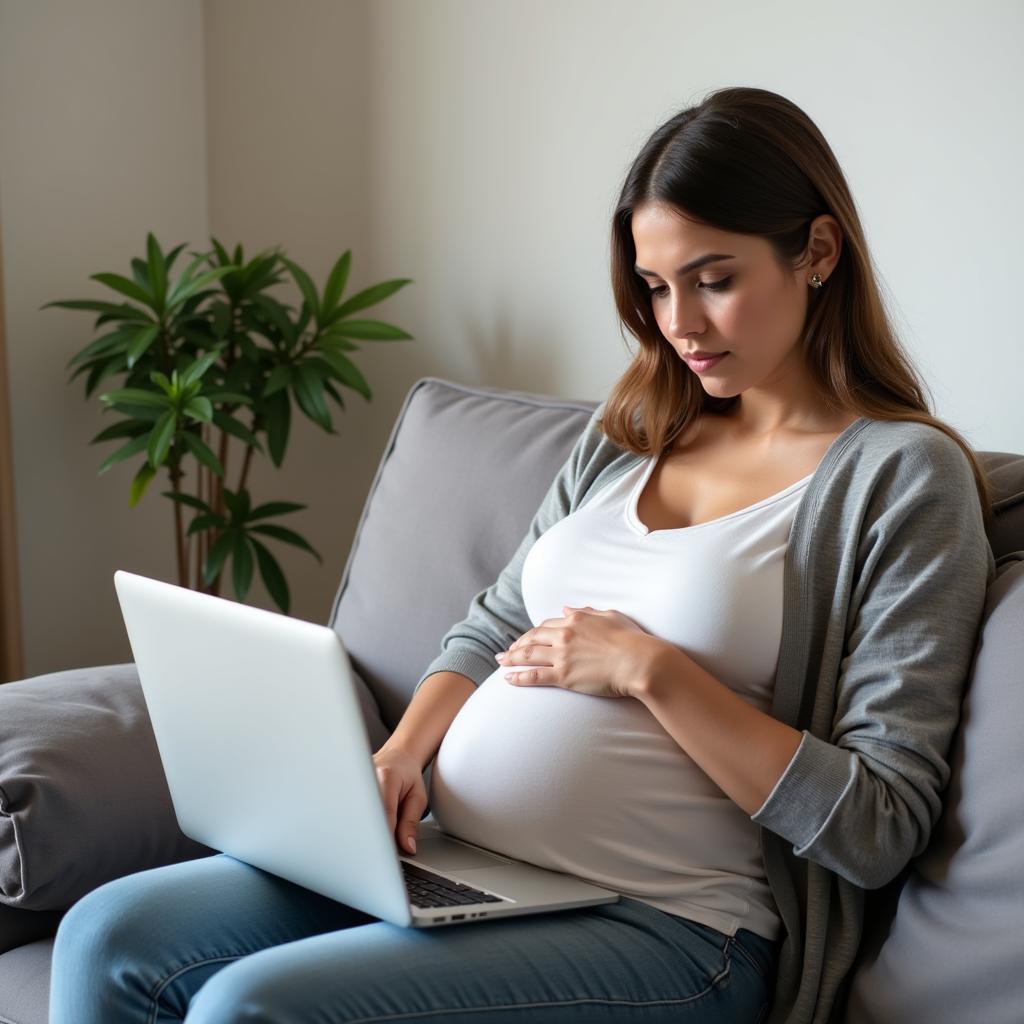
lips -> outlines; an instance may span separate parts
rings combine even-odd
[[[693,353],[687,353],[682,356],[692,370],[697,373],[701,373],[711,369],[724,359],[729,353],[728,351],[719,353],[697,351]]]

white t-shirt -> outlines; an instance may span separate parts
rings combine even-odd
[[[773,940],[781,933],[781,922],[765,877],[756,824],[712,782],[638,699],[587,696],[557,687],[515,687],[502,677],[512,666],[497,666],[461,708],[441,743],[431,775],[431,812],[450,833],[517,859],[572,874],[731,935],[741,926]],[[636,502],[657,461],[653,456],[634,465],[538,538],[524,561],[521,592],[532,624],[562,616],[562,605],[618,610],[651,634],[678,646],[710,673],[760,710],[769,711],[781,638],[784,558],[793,518],[810,476],[743,510],[695,526],[650,532],[637,518]]]

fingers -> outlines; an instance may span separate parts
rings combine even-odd
[[[388,822],[389,828],[394,834],[396,826],[396,814],[401,781],[388,767],[379,765],[375,768]]]
[[[410,790],[402,804],[397,833],[400,847],[403,852],[416,853],[416,848],[415,838],[418,832],[419,823],[422,818],[428,802],[425,787],[422,783]]]

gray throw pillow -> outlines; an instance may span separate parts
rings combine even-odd
[[[128,873],[216,852],[182,834],[178,826],[134,664],[126,664],[58,672],[0,686],[0,903],[40,912],[63,909],[100,884]]]
[[[961,722],[951,746],[951,779],[944,798],[944,809],[926,851],[912,863],[894,904],[872,922],[850,990],[845,1024],[961,1024],[973,1020],[989,1024],[1018,1024],[1024,1017],[1024,874],[1021,856],[1024,846],[1024,791],[1019,770],[1024,761],[1024,561],[1010,561],[1002,570],[991,588]]]

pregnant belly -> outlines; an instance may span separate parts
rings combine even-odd
[[[740,846],[749,835],[750,821],[692,761],[641,702],[631,698],[594,697],[554,687],[515,687],[503,679],[504,666],[485,680],[465,703],[442,741],[431,775],[430,810],[443,829],[459,837],[514,858],[610,884],[630,877],[654,892],[682,871],[713,865],[731,820]]]

